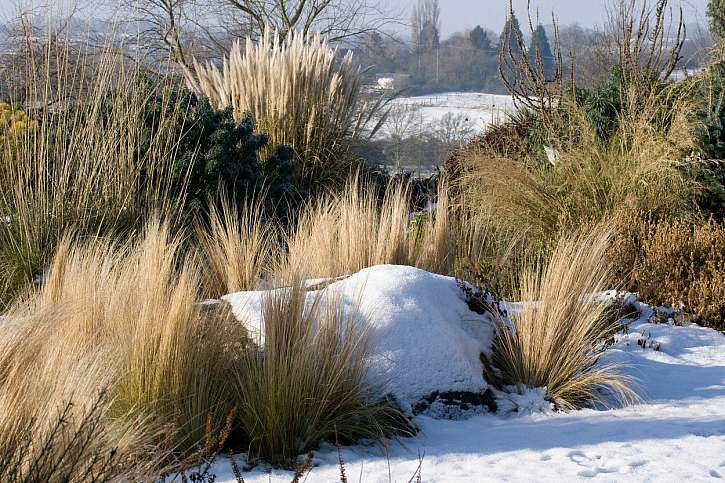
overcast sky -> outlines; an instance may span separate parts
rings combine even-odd
[[[479,24],[486,28],[496,31],[500,31],[505,21],[508,0],[440,0],[442,29],[444,36]],[[612,0],[532,0],[532,12],[538,10],[543,23],[550,23],[552,11],[556,14],[561,24],[571,24],[578,23],[583,26],[591,26],[602,22],[606,6]],[[707,0],[671,0],[672,5],[682,5],[687,23],[705,20],[705,15]],[[527,0],[513,0],[515,11],[525,13]],[[411,6],[415,4],[418,0],[403,0]]]
[[[442,32],[444,37],[479,24],[486,28],[496,31],[500,31],[505,21],[508,0],[439,0],[441,11]],[[619,0],[531,0],[533,12],[538,9],[543,23],[550,23],[552,11],[556,14],[561,24],[572,24],[577,23],[583,26],[593,26],[602,22],[606,5]],[[708,0],[671,0],[671,5],[682,5],[687,23],[698,22],[705,22],[705,11]],[[0,0],[0,18],[5,17],[13,11],[13,5],[29,3],[59,5],[78,0]],[[406,23],[409,19],[410,9],[418,0],[381,0],[382,5],[388,5],[398,13],[403,15]],[[79,0],[86,5],[83,14],[90,16],[103,16],[95,6],[97,0]],[[514,9],[523,16],[526,9],[527,0],[514,0]]]

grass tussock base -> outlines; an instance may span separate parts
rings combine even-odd
[[[562,240],[558,243],[548,264],[533,263],[524,269],[519,282],[519,299],[526,302],[521,312],[512,316],[512,326],[500,321],[495,341],[493,363],[501,372],[500,385],[534,388],[546,388],[547,398],[558,408],[566,410],[575,409],[594,402],[609,405],[613,402],[626,403],[637,400],[631,379],[622,373],[620,365],[599,362],[608,342],[619,327],[606,318],[606,304],[596,298],[596,294],[607,288],[609,274],[604,260],[609,241],[607,232],[593,233],[576,235]]]

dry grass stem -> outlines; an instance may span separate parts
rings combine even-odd
[[[560,409],[575,409],[593,402],[609,405],[615,402],[628,403],[639,399],[632,387],[632,380],[623,373],[621,365],[600,362],[607,343],[619,327],[605,318],[606,304],[596,298],[596,294],[607,288],[609,276],[607,265],[603,262],[609,243],[609,233],[600,230],[560,240],[547,266],[534,265],[525,270],[520,279],[519,300],[526,301],[523,311],[513,317],[513,328],[501,321],[494,345],[494,363],[502,371],[505,384],[534,388],[545,387],[549,398]]]

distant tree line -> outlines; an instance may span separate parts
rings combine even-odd
[[[453,90],[507,93],[499,71],[499,54],[503,45],[516,58],[520,55],[541,63],[547,78],[553,77],[554,56],[552,26],[539,23],[520,37],[521,25],[513,11],[508,15],[499,34],[478,25],[443,39],[440,20],[443,13],[439,0],[418,0],[411,12],[409,40],[385,27],[400,20],[396,13],[382,7],[392,3],[381,0],[302,0],[291,2],[274,0],[98,0],[114,7],[114,17],[122,22],[113,28],[115,34],[124,34],[124,42],[109,42],[99,35],[96,44],[117,46],[124,49],[120,54],[139,59],[148,70],[169,68],[166,60],[171,60],[172,69],[182,66],[189,67],[194,61],[219,60],[226,54],[234,39],[248,36],[253,39],[272,29],[281,40],[291,31],[318,32],[338,46],[340,55],[351,49],[373,83],[382,74],[395,74],[407,79],[410,94]],[[618,55],[612,49],[612,26],[606,23],[596,30],[575,25],[559,27],[559,40],[565,64],[573,59],[576,66],[574,73],[578,84],[585,87],[596,87],[607,80]],[[32,24],[32,17],[24,14],[3,27],[6,46],[0,62],[0,84],[7,92],[18,79],[19,67],[30,59],[43,60],[29,51],[39,46],[26,42],[27,37],[42,38],[47,27]],[[713,42],[708,30],[688,26],[688,39],[682,50],[682,67],[694,68],[706,61]],[[725,0],[710,0],[708,8],[711,34],[717,39],[725,38]],[[73,27],[72,21],[60,21],[59,30]],[[511,75],[512,65],[502,65],[503,76]],[[67,35],[59,31],[54,36],[62,37]],[[17,64],[10,70],[8,64]]]
[[[441,35],[440,23],[441,9],[438,0],[418,0],[411,14],[411,42],[376,32],[365,36],[355,48],[358,59],[365,67],[371,67],[368,75],[399,74],[409,77],[408,92],[412,94],[456,90],[507,93],[501,74],[508,78],[513,76],[513,64],[522,57],[541,65],[546,79],[554,81],[556,60],[553,25],[534,21],[533,30],[522,33],[521,24],[514,11],[509,13],[499,35],[478,25],[467,31],[456,33],[445,39]],[[597,88],[609,81],[612,68],[618,63],[618,54],[612,47],[618,24],[615,18],[605,18],[603,24],[595,28],[585,28],[578,25],[559,26],[558,37],[562,59],[567,75],[571,72],[580,87]],[[710,49],[713,45],[713,38],[725,38],[725,0],[711,0],[708,9],[711,31],[696,24],[687,26],[687,38],[682,47],[679,68],[695,68],[708,62]],[[504,46],[514,59],[506,58],[499,72],[499,53]]]
[[[370,35],[357,49],[362,63],[373,67],[372,74],[395,73],[410,75],[410,87],[415,91],[462,90],[496,92],[504,92],[504,87],[499,76],[499,50],[504,42],[512,44],[514,51],[518,51],[515,38],[520,32],[518,19],[513,14],[507,19],[500,36],[477,25],[471,30],[454,34],[443,41],[441,34],[440,19],[441,10],[438,0],[418,0],[412,11],[410,44],[400,40],[387,38],[379,34]],[[531,58],[540,57],[547,71],[552,72],[554,61],[551,47],[544,25],[539,25],[525,47]]]

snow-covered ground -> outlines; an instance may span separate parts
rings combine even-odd
[[[512,96],[470,92],[448,92],[414,97],[401,97],[392,101],[393,106],[409,108],[401,113],[393,113],[393,117],[407,114],[411,118],[406,120],[410,125],[409,129],[423,132],[441,124],[447,116],[456,116],[476,133],[483,131],[484,127],[492,123],[504,120],[506,115],[514,110]],[[380,136],[394,133],[399,127],[401,119],[389,119],[388,123],[381,130]]]
[[[417,436],[390,443],[387,449],[365,444],[342,448],[348,481],[377,482],[409,482],[420,466],[421,482],[551,481],[641,481],[672,482],[715,481],[725,477],[725,334],[693,325],[679,326],[648,323],[648,309],[643,306],[642,317],[630,322],[628,334],[620,335],[608,353],[609,359],[628,364],[630,374],[638,379],[643,402],[631,407],[602,411],[588,409],[567,413],[546,411],[523,415],[482,414],[463,420],[441,420],[419,415],[414,420],[421,430]],[[423,284],[409,280],[401,285],[403,289],[417,286],[419,291],[402,300],[384,298],[395,292],[395,280],[391,279],[384,290],[378,291],[377,301],[415,309],[419,296],[430,297],[428,289],[436,292],[416,314],[426,324],[440,313],[433,307],[459,306],[444,277],[432,276]],[[337,449],[326,445],[314,454],[314,466],[304,482],[340,482]],[[292,475],[287,471],[258,467],[244,474],[246,482],[289,482]],[[227,460],[221,458],[212,469],[217,482],[235,481]],[[387,270],[372,269],[382,279],[395,275],[395,266]],[[415,272],[399,270],[398,276]],[[644,349],[637,341],[646,341]]]

